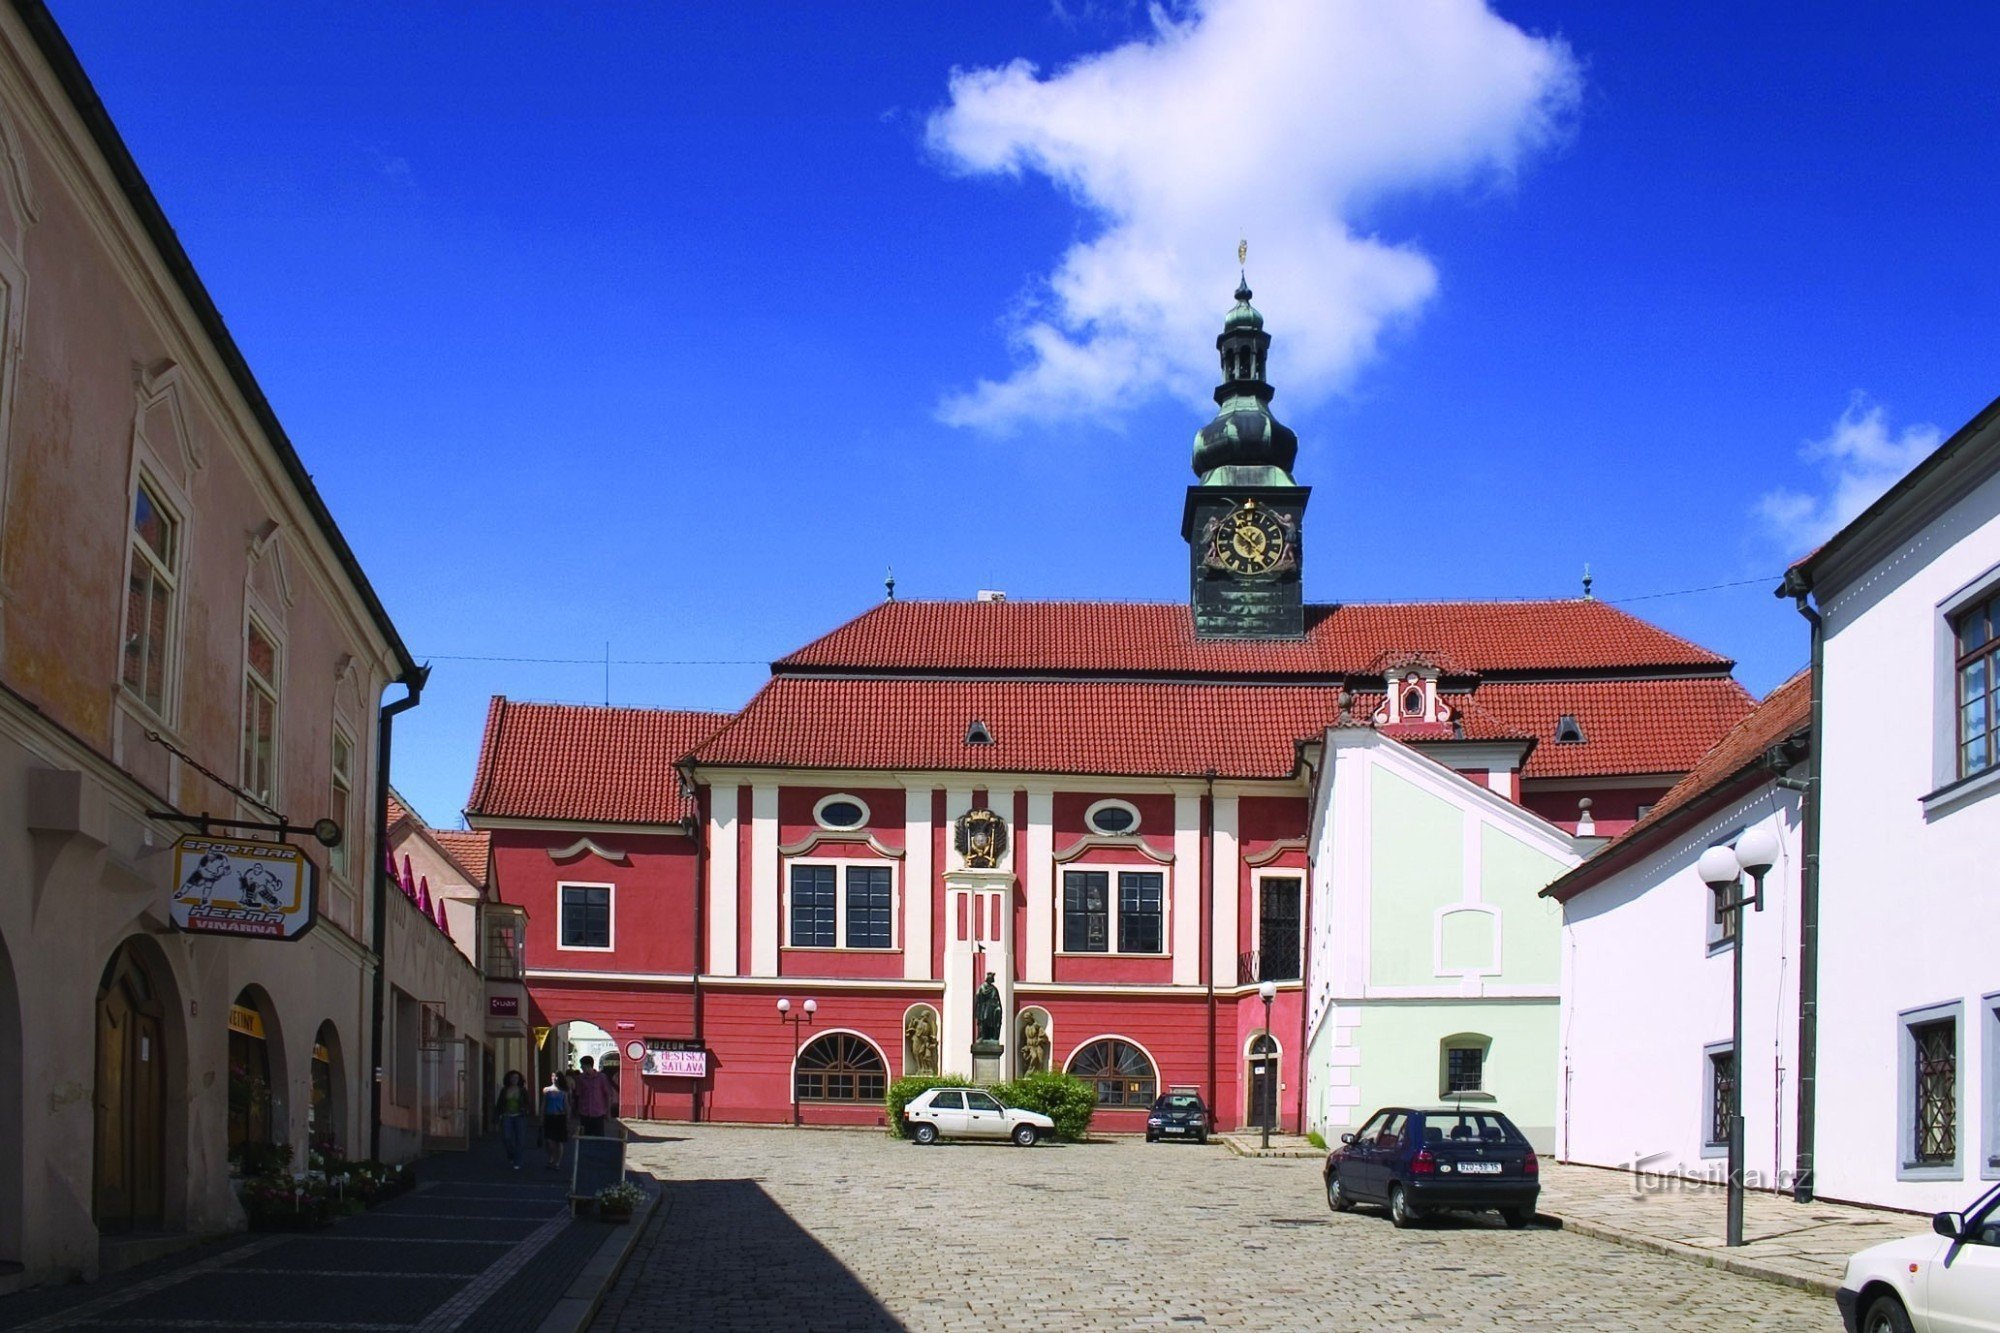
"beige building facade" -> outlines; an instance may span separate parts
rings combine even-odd
[[[241,1226],[230,1169],[253,1148],[302,1166],[309,1140],[330,1138],[355,1157],[369,1153],[376,894],[381,890],[378,771],[384,692],[422,679],[46,9],[24,0],[0,8],[0,886],[0,1287],[97,1274],[181,1236]],[[174,843],[203,813],[219,820],[341,826],[336,846],[293,834],[318,869],[319,922],[294,941],[187,934],[173,928]]]

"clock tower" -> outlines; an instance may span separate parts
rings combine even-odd
[[[1182,533],[1190,548],[1190,598],[1195,634],[1204,638],[1300,638],[1304,632],[1301,573],[1303,516],[1310,493],[1290,476],[1297,454],[1297,435],[1272,417],[1268,406],[1274,391],[1264,377],[1270,340],[1246,282],[1240,285],[1218,340],[1223,382],[1214,392],[1218,414],[1196,434],[1192,456],[1197,482],[1187,490]]]

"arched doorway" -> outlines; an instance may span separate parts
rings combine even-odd
[[[578,1019],[562,1022],[551,1029],[549,1043],[544,1051],[544,1069],[559,1069],[573,1074],[579,1071],[581,1059],[589,1058],[611,1083],[614,1112],[623,1105],[619,1090],[621,1067],[618,1044],[610,1032],[589,1020]]]
[[[282,1064],[278,1049],[279,1036],[274,1007],[259,986],[242,989],[228,1011],[228,1141],[230,1161],[249,1176],[284,1165],[276,1148],[286,1139]]]
[[[338,1032],[330,1020],[322,1023],[315,1037],[311,1055],[311,1099],[309,1111],[309,1131],[313,1150],[325,1154],[330,1150],[334,1155],[345,1156],[347,1144],[346,1107],[346,1071]]]
[[[112,1232],[160,1228],[164,1221],[164,1164],[167,1059],[163,1043],[164,1010],[156,983],[129,940],[114,954],[101,979],[96,1008],[95,1115],[93,1186],[93,1214],[101,1231]]]
[[[1278,1128],[1278,1097],[1281,1065],[1279,1044],[1268,1033],[1258,1032],[1246,1046],[1246,1070],[1244,1086],[1246,1090],[1245,1128],[1258,1128],[1268,1124],[1274,1130]]]

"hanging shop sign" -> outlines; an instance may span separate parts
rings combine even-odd
[[[169,904],[171,923],[182,932],[289,940],[299,938],[317,922],[317,868],[301,849],[290,844],[211,836],[205,833],[184,835],[173,847],[173,888]]]

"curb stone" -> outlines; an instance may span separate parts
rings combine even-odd
[[[594,1318],[605,1297],[616,1282],[642,1234],[660,1205],[663,1190],[658,1187],[648,1191],[646,1200],[626,1225],[609,1227],[610,1233],[542,1321],[537,1333],[582,1333]]]
[[[1555,1214],[1542,1213],[1540,1217],[1554,1222],[1560,1229],[1638,1250],[1687,1260],[1700,1265],[1832,1298],[1840,1285],[1837,1281],[1789,1271],[1722,1252]]]

